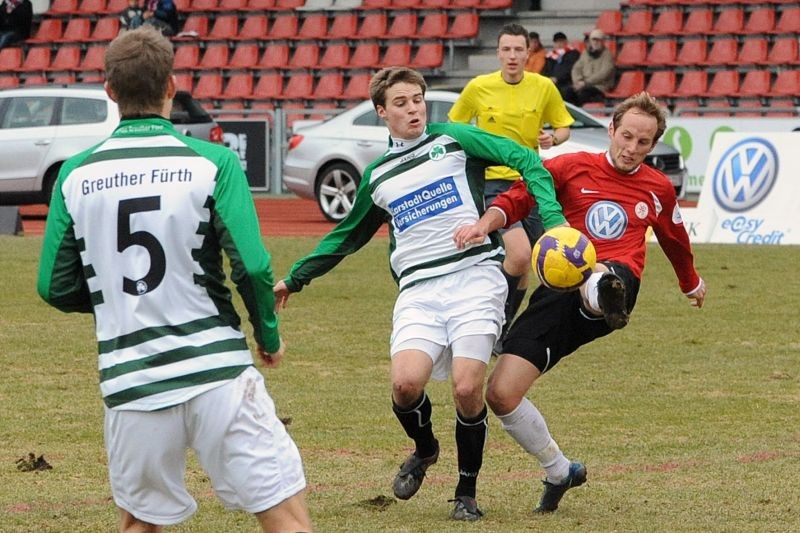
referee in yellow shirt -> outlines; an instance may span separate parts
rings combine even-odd
[[[530,44],[528,31],[518,23],[503,25],[498,38],[497,56],[500,62],[500,71],[474,77],[466,86],[448,114],[449,121],[466,123],[473,122],[481,129],[510,138],[535,150],[546,149],[564,142],[571,136],[569,127],[574,121],[564,103],[559,91],[549,78],[524,70]],[[509,326],[521,304],[527,291],[532,245],[544,231],[536,207],[527,220],[512,226],[502,234],[507,254],[502,269],[509,284],[504,333]],[[490,205],[495,196],[507,190],[521,175],[508,167],[494,166],[486,169],[485,204]],[[501,353],[501,342],[497,342],[495,353]],[[552,128],[552,132],[543,131],[546,122]]]

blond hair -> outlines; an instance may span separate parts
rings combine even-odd
[[[666,113],[662,107],[646,92],[641,92],[629,97],[615,107],[612,120],[615,130],[618,128],[624,114],[632,109],[637,109],[647,115],[654,117],[657,121],[657,130],[653,140],[654,145],[662,135],[666,129]]]

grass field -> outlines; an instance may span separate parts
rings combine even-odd
[[[568,456],[586,462],[590,481],[567,495],[555,515],[537,517],[530,512],[541,491],[541,469],[503,431],[493,417],[477,494],[486,517],[474,525],[448,521],[456,475],[453,441],[454,413],[447,383],[435,383],[428,390],[434,404],[434,426],[444,450],[417,497],[407,502],[393,501],[390,480],[411,446],[390,411],[387,344],[395,288],[387,269],[386,238],[377,240],[290,300],[290,308],[282,313],[282,333],[290,348],[281,368],[267,373],[268,386],[303,455],[309,487],[309,503],[317,532],[520,532],[524,531],[779,532],[800,531],[800,335],[798,331],[799,282],[794,267],[800,255],[798,247],[696,246],[697,265],[710,287],[705,309],[697,312],[680,293],[668,262],[657,248],[652,248],[639,302],[629,327],[579,350],[542,379],[529,396],[547,418],[551,431]],[[0,237],[0,531],[113,531],[116,516],[107,481],[92,321],[90,316],[66,315],[47,307],[34,292],[41,238]],[[169,531],[190,532],[257,531],[252,516],[224,511],[214,497],[207,479],[192,459],[187,481],[201,508],[191,520]],[[268,243],[278,275],[317,242],[311,238],[271,239]],[[40,472],[19,472],[14,461],[30,452],[44,455],[54,469]]]

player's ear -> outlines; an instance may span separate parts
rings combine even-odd
[[[385,107],[380,105],[376,105],[375,107],[378,117],[385,120],[386,118],[386,111]]]
[[[104,88],[106,93],[112,101],[117,102],[117,99],[115,94],[108,82],[109,81],[105,81],[104,84]]]

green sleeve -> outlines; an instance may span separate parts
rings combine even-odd
[[[235,155],[229,149],[221,149],[216,160],[218,172],[214,195],[214,208],[218,218],[215,228],[218,238],[231,263],[231,278],[243,300],[253,327],[255,340],[267,353],[279,350],[280,342],[273,290],[274,280],[270,256],[263,243],[254,204],[247,180]]]
[[[75,238],[73,220],[68,212],[60,185],[72,166],[63,165],[55,186],[49,208],[40,260],[37,285],[38,293],[45,302],[64,312],[92,312],[93,308],[80,256],[82,242]]]
[[[523,146],[505,137],[495,135],[470,125],[458,124],[431,124],[428,131],[444,133],[456,139],[468,156],[482,159],[498,165],[506,166],[515,170],[521,174],[529,191],[536,199],[543,224],[546,229],[566,222],[560,204],[556,198],[552,176],[544,167],[538,154],[531,149]]]
[[[371,170],[377,162],[368,167],[359,186],[352,210],[331,232],[324,236],[313,252],[295,263],[284,281],[291,292],[298,292],[313,279],[322,276],[331,270],[348,255],[354,253],[367,243],[387,219],[387,213],[373,203],[370,193],[369,186]]]

